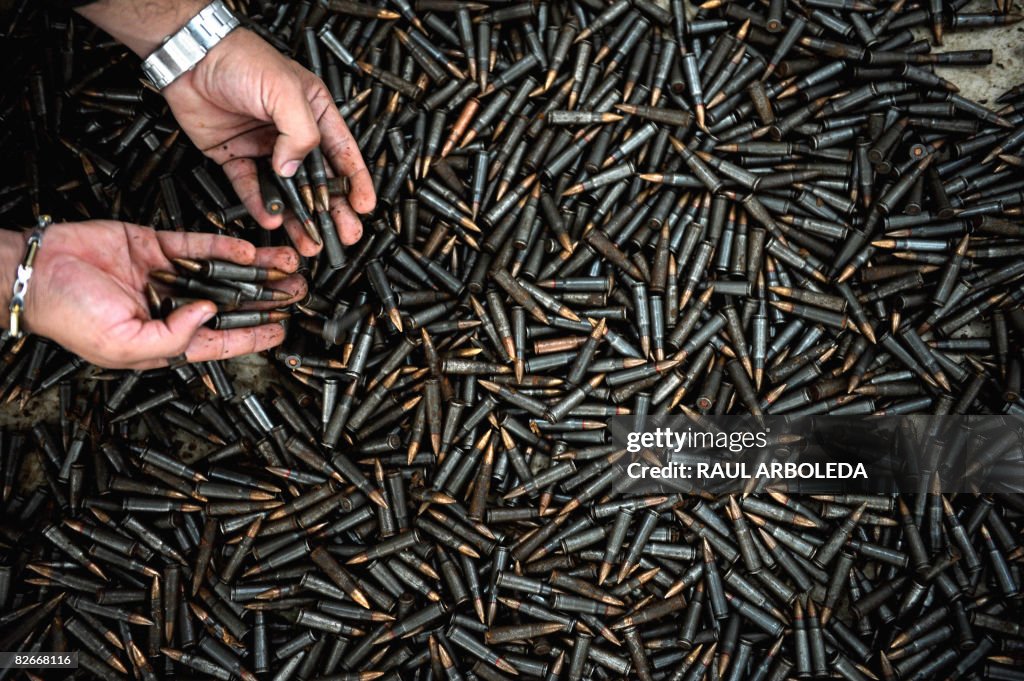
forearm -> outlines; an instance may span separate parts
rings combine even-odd
[[[207,4],[207,0],[99,0],[93,3],[79,7],[76,11],[124,44],[141,57],[147,56],[157,48],[166,37],[172,35],[182,27]]]

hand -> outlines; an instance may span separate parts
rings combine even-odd
[[[272,230],[282,224],[282,217],[266,213],[260,196],[254,159],[271,155],[273,168],[282,176],[293,176],[304,157],[320,144],[331,171],[349,177],[351,189],[348,197],[332,198],[331,212],[343,244],[357,242],[363,230],[357,213],[370,213],[376,202],[370,174],[349,131],[323,82],[309,71],[285,56],[252,32],[238,28],[213,48],[193,71],[188,72],[164,90],[164,94],[180,126],[202,152],[221,165],[250,214],[264,227]],[[320,249],[291,215],[283,223],[299,252],[310,257]]]
[[[184,353],[188,361],[214,360],[260,351],[278,345],[286,334],[280,323],[218,332],[202,326],[218,311],[211,301],[198,301],[178,308],[163,320],[152,320],[143,288],[154,270],[173,271],[172,257],[219,259],[295,272],[299,262],[296,252],[289,247],[257,248],[245,241],[219,235],[157,231],[140,226],[112,221],[55,224],[46,229],[26,296],[22,322],[27,331],[46,336],[95,365],[110,368],[146,369],[167,365],[169,360]],[[0,233],[2,261],[3,292],[10,291],[10,280],[24,251],[26,234],[5,231]],[[291,300],[270,305],[288,305],[306,293],[306,283],[299,274],[274,283],[274,287],[292,294]]]

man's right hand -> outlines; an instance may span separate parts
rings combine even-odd
[[[363,233],[359,215],[371,212],[376,202],[372,179],[353,137],[322,80],[249,30],[238,27],[212,48],[197,65],[162,91],[182,130],[202,152],[222,166],[236,192],[254,219],[266,229],[276,229],[283,224],[298,251],[311,257],[321,250],[293,216],[270,215],[264,208],[259,191],[255,159],[270,156],[274,171],[290,178],[313,147],[321,146],[330,173],[349,178],[349,194],[331,198],[330,211],[342,243],[354,244]],[[144,58],[204,7],[208,0],[101,0],[79,7],[77,11]]]

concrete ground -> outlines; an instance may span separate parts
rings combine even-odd
[[[1024,22],[1014,25],[985,29],[962,30],[951,34],[947,28],[942,47],[932,51],[942,51],[992,49],[994,62],[986,68],[966,67],[937,67],[936,73],[956,84],[960,89],[960,94],[966,98],[975,100],[992,108],[996,98],[1010,88],[1024,82]],[[966,11],[978,13],[991,13],[993,4],[990,0],[982,0],[970,3]],[[1021,13],[1024,8],[1021,2],[1014,2],[1012,13]],[[918,31],[920,37],[927,37],[926,31]]]

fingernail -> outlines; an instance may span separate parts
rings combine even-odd
[[[285,162],[285,164],[282,167],[282,177],[290,177],[294,176],[297,171],[299,167],[301,162],[296,160]]]

